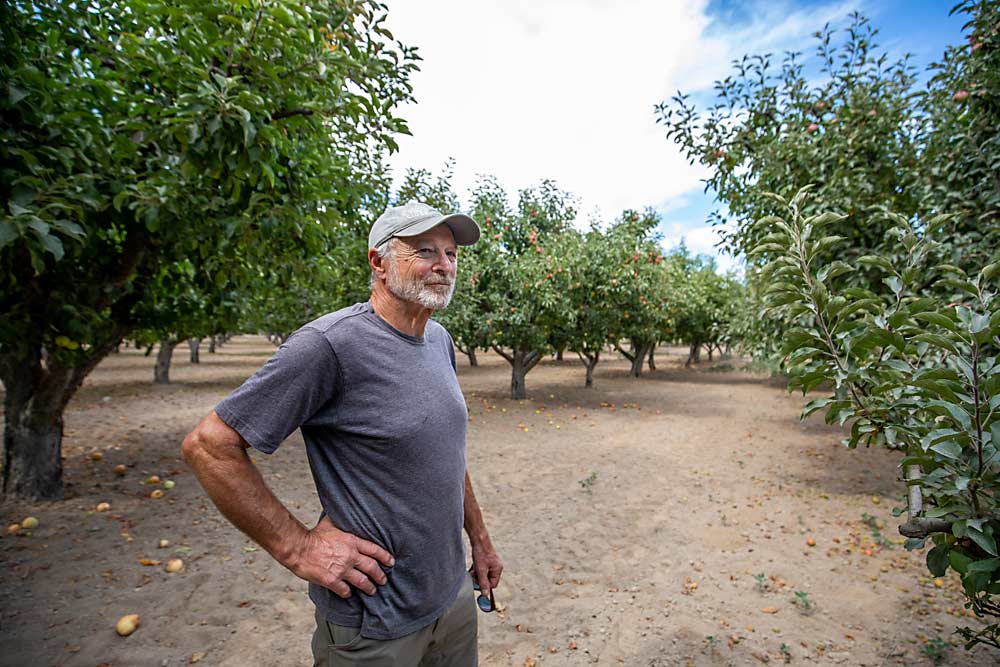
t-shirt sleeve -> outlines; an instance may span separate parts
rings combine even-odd
[[[452,337],[448,331],[442,327],[444,333],[445,343],[449,357],[453,370],[457,373],[457,362],[454,342]]]
[[[337,357],[326,337],[319,330],[304,328],[297,331],[284,342],[270,359],[238,388],[216,406],[215,411],[224,422],[239,433],[252,447],[269,455],[293,432],[336,395],[340,385],[340,371]]]

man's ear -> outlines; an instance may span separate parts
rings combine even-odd
[[[368,259],[370,267],[375,274],[380,278],[384,273],[385,269],[383,261],[384,258],[380,257],[377,249],[369,249],[368,254]]]

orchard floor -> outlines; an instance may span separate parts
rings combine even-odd
[[[797,421],[801,397],[787,394],[779,383],[735,369],[737,361],[706,363],[685,371],[679,350],[659,351],[656,370],[632,380],[622,359],[601,361],[593,389],[585,390],[580,362],[546,360],[528,375],[529,401],[508,400],[508,365],[494,354],[483,354],[474,369],[461,357],[459,375],[470,409],[469,464],[479,499],[507,569],[495,596],[503,612],[479,615],[481,665],[756,665],[764,662],[825,665],[931,665],[934,646],[944,652],[944,665],[995,666],[997,655],[924,642],[938,638],[953,643],[956,624],[966,622],[956,579],[929,580],[920,554],[903,551],[890,510],[904,494],[890,453],[873,450],[848,451],[839,444],[841,433],[817,420]],[[0,537],[0,664],[16,666],[179,666],[194,662],[225,667],[307,665],[313,620],[304,585],[221,519],[179,457],[179,442],[203,415],[274,351],[263,338],[239,337],[197,366],[188,364],[186,347],[177,348],[170,386],[151,385],[153,359],[130,349],[107,359],[88,379],[67,410],[64,449],[68,498],[61,502],[1,505],[0,514],[9,523],[33,514],[41,523],[31,534]],[[269,484],[305,523],[312,524],[320,511],[298,433],[275,454],[255,457]],[[115,635],[116,619],[129,612],[141,615],[141,627],[127,639]],[[176,483],[161,499],[149,499],[151,474]],[[185,570],[168,575],[161,564],[182,557]],[[111,471],[120,462],[128,467],[122,478]],[[110,512],[94,512],[99,502],[110,502]]]

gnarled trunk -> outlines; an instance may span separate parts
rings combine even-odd
[[[593,388],[593,371],[599,361],[600,353],[600,348],[598,348],[592,352],[588,351],[577,351],[578,355],[585,365],[586,371],[585,388]]]
[[[640,377],[648,356],[655,347],[655,340],[630,339],[630,351],[625,350],[619,346],[617,350],[631,362],[630,375],[637,378]]]
[[[213,355],[216,351],[216,336],[214,335],[209,338],[208,352]]]
[[[700,363],[701,347],[700,341],[690,344],[688,357],[685,363],[685,367],[689,367],[693,363]]]
[[[59,359],[45,353],[41,344],[0,354],[0,376],[5,388],[3,493],[5,497],[35,500],[61,498],[63,494],[61,455],[61,441],[63,429],[63,413],[66,405],[87,375],[122,339],[117,330],[114,339],[93,347],[76,367],[66,366]]]
[[[648,363],[647,363],[649,371],[655,371],[656,369],[655,362],[654,358],[656,349],[656,345],[654,342],[650,347],[648,354]]]
[[[190,363],[195,364],[200,363],[200,358],[199,351],[202,338],[191,338],[187,340],[190,353]]]
[[[170,383],[169,374],[173,351],[178,341],[171,339],[161,339],[159,342],[159,347],[154,368],[154,383],[159,384],[166,384]]]
[[[478,366],[478,362],[476,354],[476,347],[471,345],[467,348],[463,348],[455,344],[456,349],[467,356],[471,367],[475,367]]]
[[[499,347],[493,346],[494,351],[510,363],[512,368],[511,385],[511,399],[526,399],[526,388],[525,379],[527,374],[541,359],[542,355],[539,351],[533,350],[515,349],[509,355]]]

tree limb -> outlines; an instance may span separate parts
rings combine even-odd
[[[506,354],[502,349],[495,345],[491,345],[491,348],[496,352],[509,363],[513,366],[514,362],[512,356]]]
[[[271,122],[278,120],[295,116],[311,116],[317,112],[315,110],[306,108],[295,108],[293,109],[286,109],[280,110],[270,115],[270,117],[267,122]]]
[[[899,533],[905,537],[920,538],[926,537],[933,533],[946,533],[950,534],[953,522],[942,519],[933,519],[922,517],[918,517],[909,519],[899,527]]]

